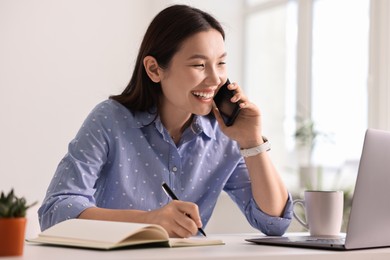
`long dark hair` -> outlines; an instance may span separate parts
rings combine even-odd
[[[136,61],[134,69],[130,82],[121,94],[110,96],[110,98],[119,102],[132,111],[150,111],[154,107],[158,108],[158,100],[162,92],[160,83],[155,83],[148,77],[143,64],[143,59],[147,56],[153,56],[157,61],[161,68],[167,68],[173,56],[179,49],[184,40],[193,35],[199,32],[206,31],[210,29],[214,29],[220,32],[224,40],[225,38],[225,33],[220,23],[213,17],[209,14],[196,8],[185,5],[173,5],[161,11],[153,20],[149,26],[142,41]]]

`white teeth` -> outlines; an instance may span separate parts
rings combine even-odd
[[[199,97],[206,99],[213,98],[214,94],[213,92],[193,92],[192,94]]]

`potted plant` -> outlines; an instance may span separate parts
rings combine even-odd
[[[2,191],[0,197],[0,256],[19,256],[23,254],[24,243],[26,223],[26,213],[28,209],[36,204],[37,202],[27,205],[26,199],[22,197],[15,196],[13,188],[6,196]]]
[[[302,149],[304,149],[304,155],[301,159],[302,162],[303,160],[303,164],[311,165],[312,163],[312,155],[315,145],[316,140],[319,133],[320,132],[317,132],[315,128],[314,123],[311,119],[308,119],[304,120],[299,120],[298,123],[294,136],[297,142],[297,145]]]
[[[308,189],[318,189],[320,185],[319,183],[322,172],[322,166],[314,165],[313,160],[313,152],[317,141],[321,138],[328,139],[329,136],[325,133],[317,130],[314,121],[310,118],[304,120],[302,119],[298,120],[298,125],[294,134],[297,144],[299,148],[298,152],[299,154],[299,161],[300,187]]]

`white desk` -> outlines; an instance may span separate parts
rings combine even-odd
[[[105,259],[109,260],[130,259],[183,259],[187,260],[194,259],[199,259],[203,260],[212,259],[271,259],[302,260],[308,259],[325,260],[352,259],[356,260],[365,259],[377,259],[390,260],[390,248],[370,249],[366,250],[344,251],[346,252],[323,250],[265,246],[257,245],[244,241],[245,238],[255,237],[259,235],[252,234],[214,235],[209,236],[221,239],[227,244],[216,246],[176,248],[154,248],[132,249],[125,249],[113,251],[102,251],[46,246],[25,244],[24,255],[20,257],[0,257],[0,260],[15,260],[19,259],[36,260],[52,260],[87,259],[100,260]]]

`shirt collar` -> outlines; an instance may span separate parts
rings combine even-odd
[[[192,122],[190,126],[190,128],[194,134],[198,135],[203,133],[203,134],[212,139],[216,139],[210,119],[210,117],[206,116],[202,116],[194,115],[193,121]],[[155,121],[156,128],[157,128],[160,133],[163,133],[164,129],[164,127],[161,121],[159,116],[158,116]]]
[[[150,111],[134,112],[133,115],[134,121],[132,121],[131,126],[135,128],[141,128],[151,124],[155,119],[155,124],[157,129],[162,133],[164,128],[162,124],[159,116],[156,116],[156,108],[154,108]],[[216,138],[213,128],[210,116],[203,116],[195,115],[192,123],[190,126],[192,131],[196,134],[200,134],[202,133],[212,139]]]
[[[191,126],[192,129],[194,133],[198,133],[197,134],[202,132],[207,136],[212,139],[216,139],[215,133],[211,122],[211,117],[207,115],[208,116],[201,116],[195,115],[194,118],[193,122]]]
[[[156,115],[155,110],[156,109],[152,109],[152,111],[143,111],[131,112],[132,116],[133,116],[133,120],[130,120],[131,127],[136,128],[141,128],[150,125],[156,118],[160,118]]]

